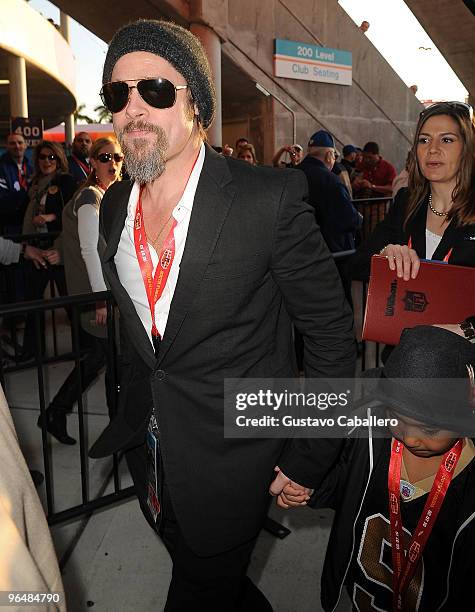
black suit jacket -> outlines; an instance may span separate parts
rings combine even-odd
[[[223,432],[223,382],[225,378],[249,377],[293,377],[295,373],[291,320],[295,322],[306,341],[307,374],[314,376],[352,376],[354,364],[354,343],[351,312],[344,297],[337,271],[315,223],[313,209],[302,201],[306,191],[305,176],[299,172],[256,167],[218,154],[208,147],[196,193],[180,272],[158,358],[154,356],[152,346],[129,297],[118,278],[114,258],[125,220],[131,184],[122,182],[108,189],[101,204],[101,226],[107,245],[103,258],[104,274],[119,305],[125,331],[123,372],[118,415],[90,451],[93,456],[102,456],[143,443],[149,416],[154,405],[161,436],[161,447],[165,476],[176,515],[188,545],[199,554],[212,555],[255,537],[268,508],[268,489],[276,463],[289,457],[283,468],[309,486],[326,474],[336,458],[340,444],[317,442],[323,459],[311,455],[313,446],[306,443],[296,463],[297,452],[288,447],[282,456],[286,441],[273,439],[225,439]]]
[[[398,191],[393,204],[384,219],[379,223],[363,245],[359,248],[350,261],[349,267],[352,278],[356,280],[369,280],[371,256],[380,252],[380,250],[388,244],[394,244],[407,245],[410,237],[412,246],[422,260],[426,258],[426,238],[425,234],[428,202],[422,202],[407,224],[406,228],[403,228],[408,200],[408,188],[403,188]],[[443,260],[446,255],[450,253],[448,264],[475,267],[475,225],[457,226],[453,219],[445,230],[440,242],[432,257],[433,260]]]

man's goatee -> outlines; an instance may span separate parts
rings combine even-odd
[[[126,170],[131,179],[141,184],[149,183],[159,178],[165,169],[166,163],[166,152],[168,148],[168,142],[164,131],[158,126],[142,121],[131,122],[122,130],[118,132],[118,139],[125,157]],[[155,143],[151,143],[149,139],[143,138],[130,139],[126,140],[125,135],[135,130],[140,130],[153,132],[156,136]]]

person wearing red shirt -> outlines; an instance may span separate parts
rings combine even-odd
[[[363,160],[357,167],[358,175],[354,180],[352,184],[353,188],[353,192],[357,198],[367,198],[380,196],[385,197],[392,195],[392,183],[397,173],[395,167],[383,158],[379,153],[379,147],[377,143],[373,142],[367,142],[363,149]]]

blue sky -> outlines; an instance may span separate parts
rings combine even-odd
[[[355,22],[358,26],[364,18],[370,22],[370,27],[366,35],[379,50],[407,85],[418,84],[417,96],[421,99],[439,99],[464,100],[466,95],[465,89],[442,56],[406,5],[403,0],[339,0],[340,4]],[[93,109],[101,103],[98,93],[101,86],[102,68],[107,48],[106,44],[76,22],[71,21],[71,45],[77,61],[77,96],[78,104],[84,103],[88,114],[94,118]],[[59,24],[59,10],[47,0],[30,0],[30,6]]]

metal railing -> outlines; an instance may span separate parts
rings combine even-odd
[[[365,241],[379,222],[383,220],[392,203],[392,197],[380,197],[376,198],[354,199],[352,201],[357,210],[363,215],[363,223],[360,230],[360,236],[361,242]]]
[[[367,282],[352,282],[347,275],[348,273],[344,265],[357,250],[340,251],[331,254],[337,264],[345,291],[351,290],[351,292],[355,298],[350,301],[355,317],[355,325],[357,336],[361,334],[366,305],[367,293]],[[380,365],[381,345],[378,343],[362,340],[358,342],[358,367],[362,372],[369,368],[377,367]],[[360,290],[360,295],[354,295]]]
[[[111,400],[108,404],[109,418],[113,417],[117,409],[117,401],[119,393],[115,309],[111,293],[105,292],[11,304],[0,305],[0,317],[11,315],[29,315],[34,317],[35,325],[35,354],[33,363],[19,365],[15,364],[5,365],[3,350],[0,345],[0,381],[5,390],[5,376],[20,369],[31,368],[36,369],[39,405],[42,422],[42,451],[44,466],[47,515],[49,524],[55,524],[90,513],[95,510],[130,497],[134,494],[134,487],[121,488],[119,470],[119,456],[115,453],[112,458],[112,467],[99,494],[92,498],[90,493],[84,404],[82,390],[82,369],[81,364],[88,354],[81,345],[80,316],[82,309],[86,306],[91,306],[100,301],[105,301],[107,306],[107,353],[106,358],[108,370],[110,374],[110,384],[114,392],[110,394]],[[72,361],[75,367],[78,391],[77,400],[79,427],[80,479],[81,483],[81,503],[62,511],[56,511],[53,490],[51,451],[46,425],[46,395],[45,370],[48,364]],[[50,356],[45,355],[42,349],[42,340],[41,317],[49,311],[53,312],[62,308],[68,308],[71,314],[71,334],[72,343],[71,350],[58,355]],[[113,483],[113,493],[103,495],[103,490],[112,477]]]

